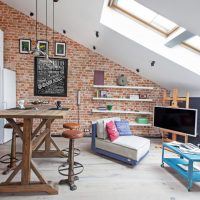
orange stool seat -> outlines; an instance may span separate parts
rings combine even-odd
[[[66,128],[72,130],[80,127],[80,124],[76,123],[64,123],[63,126],[63,128]]]
[[[72,139],[76,139],[81,138],[85,135],[80,131],[76,130],[67,130],[63,132],[62,135],[64,138]]]
[[[12,129],[13,128],[10,123],[8,123],[4,125],[4,128]],[[24,123],[22,122],[16,122],[17,125],[21,127],[23,127]]]

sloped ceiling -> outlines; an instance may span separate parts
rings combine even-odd
[[[103,0],[60,0],[55,6],[55,30],[61,33],[64,28],[67,31],[66,36],[93,50],[91,46],[96,45],[96,51],[106,57],[123,66],[131,69],[135,72],[138,67],[140,70],[139,74],[151,80],[168,89],[178,88],[184,95],[186,90],[188,90],[191,96],[200,96],[199,86],[200,84],[200,77],[167,59],[130,40],[126,38],[99,23],[104,2]],[[196,0],[175,0],[177,1],[170,0],[166,1],[162,0],[136,0],[139,2],[165,16],[196,34],[200,33],[200,26],[196,26],[196,22],[200,17],[200,12],[197,11],[200,6],[200,1]],[[29,16],[30,11],[35,12],[35,1],[20,0],[1,0],[5,3]],[[41,22],[45,24],[45,0],[39,0],[38,19]],[[49,22],[48,26],[52,27],[52,2],[48,0],[49,3],[48,8],[48,14]],[[156,61],[155,67],[151,67],[150,64],[152,60]],[[96,39],[95,32],[98,29],[100,37]]]

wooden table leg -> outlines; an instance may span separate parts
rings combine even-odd
[[[47,136],[45,138],[45,152],[49,152],[51,148],[51,138],[50,134],[51,126],[52,121],[48,121],[46,124],[46,129],[50,130],[49,131],[49,135],[48,133]]]
[[[0,193],[4,193],[11,192],[9,193],[18,192],[46,192],[50,194],[58,194],[58,190],[55,184],[50,183],[52,182],[47,182],[37,169],[36,166],[32,160],[31,161],[32,155],[32,132],[33,120],[32,118],[26,119],[25,117],[24,122],[24,124],[22,138],[23,143],[22,146],[23,153],[22,156],[22,160],[21,162],[16,168],[6,181],[0,184]],[[21,168],[21,181],[17,182],[11,182],[16,175],[17,175],[20,170]],[[31,170],[33,170],[33,171],[38,178],[39,180],[40,181],[36,182],[31,181]]]
[[[22,165],[21,180],[22,184],[26,184],[25,185],[30,183],[31,173],[31,166],[32,148],[31,140],[32,132],[32,124],[33,120],[31,119],[24,119],[23,136],[23,143],[22,152],[26,152],[27,153],[23,153],[22,160]]]

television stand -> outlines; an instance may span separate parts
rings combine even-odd
[[[169,143],[163,143],[162,146],[162,162],[161,167],[164,167],[164,163],[165,163],[173,169],[185,179],[187,179],[186,180],[188,184],[188,191],[192,191],[191,190],[193,183],[194,182],[200,182],[200,169],[194,167],[194,163],[196,162],[200,162],[200,154],[190,154],[181,152],[180,148]],[[165,156],[164,154],[166,149],[168,149],[179,156],[179,157],[171,158],[163,157]]]
[[[164,91],[163,98],[163,104],[164,106],[167,101],[171,102],[170,103],[170,106],[173,108],[178,108],[178,103],[181,102],[185,102],[185,108],[188,109],[189,109],[189,92],[186,92],[186,97],[179,97],[178,94],[178,89],[173,89],[172,93],[172,97],[168,96],[167,95],[166,91]],[[188,143],[188,135],[184,133],[173,131],[166,130],[164,129],[160,129],[162,132],[162,138],[163,142],[165,142],[176,141],[177,139],[177,135],[180,135],[184,137],[185,144],[186,143]],[[172,135],[172,139],[167,138],[165,137],[166,133],[171,133]]]

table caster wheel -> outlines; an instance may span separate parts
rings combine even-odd
[[[163,164],[162,162],[161,167],[164,168],[164,163]]]

